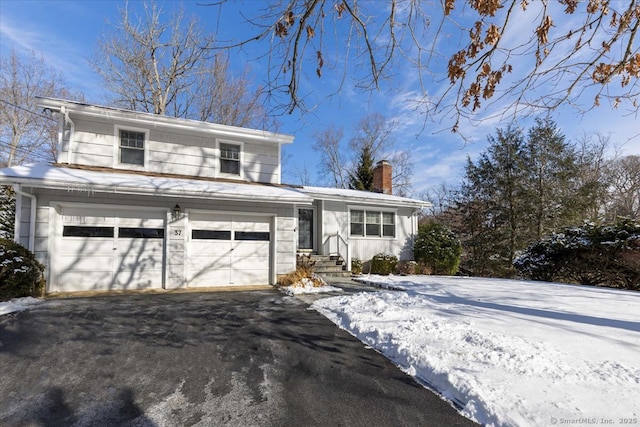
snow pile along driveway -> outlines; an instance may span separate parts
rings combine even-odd
[[[316,301],[312,307],[393,361],[406,372],[429,386],[461,408],[462,414],[482,424],[499,426],[582,425],[597,424],[640,425],[640,293],[599,288],[493,279],[422,276],[390,277],[372,276],[365,279],[381,286],[400,290],[335,297]]]

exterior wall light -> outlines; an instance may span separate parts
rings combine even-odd
[[[176,204],[172,211],[173,215],[173,219],[176,220],[180,218],[181,216],[182,211],[180,206],[177,204]]]

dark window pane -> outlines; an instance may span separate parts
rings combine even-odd
[[[270,232],[253,232],[255,231],[248,232],[244,232],[236,231],[235,234],[235,240],[242,240],[265,241],[270,241]]]
[[[144,150],[128,148],[120,148],[120,163],[127,164],[144,165]]]
[[[352,236],[363,236],[364,234],[364,224],[360,223],[351,223],[351,229],[350,231]]]
[[[114,227],[105,227],[83,226],[63,226],[63,236],[68,237],[91,237],[114,238]]]
[[[395,226],[393,225],[383,225],[383,236],[388,237],[395,237]]]
[[[152,228],[130,227],[119,227],[119,238],[164,238],[164,229],[160,228]]]
[[[239,175],[239,161],[233,160],[229,160],[221,159],[220,166],[221,164],[221,173],[225,173],[230,174]]]
[[[192,230],[192,239],[220,240],[231,240],[231,231],[209,230]]]
[[[366,227],[366,235],[369,236],[380,236],[380,225],[378,224],[367,224]]]

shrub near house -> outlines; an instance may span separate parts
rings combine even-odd
[[[640,223],[632,220],[624,219],[612,225],[596,225],[592,223],[586,223],[579,227],[568,227],[558,232],[549,235],[525,249],[515,261],[514,265],[521,275],[529,279],[549,281],[555,280],[586,285],[602,286],[640,290]]]
[[[419,226],[418,234],[414,246],[414,255],[417,261],[423,264],[431,270],[431,274],[446,275],[452,275],[456,273],[459,267],[462,248],[459,240],[449,229],[440,224],[434,222]]]
[[[22,246],[10,240],[4,239],[0,239],[0,301],[8,300],[13,298],[31,296],[41,296],[43,292],[45,283],[43,276],[44,266],[34,258],[34,254]]]

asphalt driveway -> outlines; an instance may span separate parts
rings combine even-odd
[[[288,297],[275,290],[260,291],[111,296],[50,300],[30,310],[0,317],[0,425],[20,426],[85,425],[172,426],[441,426],[474,425],[434,394],[417,384],[383,357],[337,327],[298,298]]]

